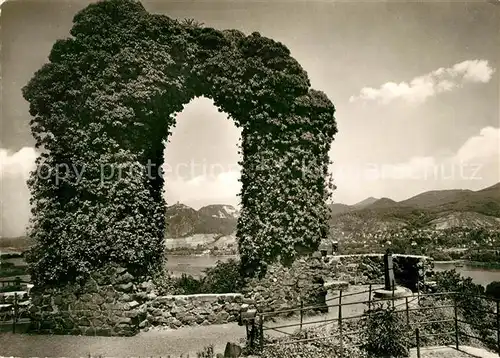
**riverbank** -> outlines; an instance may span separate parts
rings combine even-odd
[[[500,270],[500,262],[482,262],[478,261],[460,260],[452,260],[448,261],[434,261],[434,264],[443,265],[455,265],[466,266],[474,268],[480,268],[496,270]]]

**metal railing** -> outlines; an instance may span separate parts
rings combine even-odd
[[[379,298],[373,298],[373,285],[369,285],[369,289],[360,292],[344,293],[342,289],[337,296],[327,299],[324,305],[306,306],[302,302],[296,307],[290,309],[265,312],[257,312],[255,319],[247,327],[247,340],[251,348],[258,351],[270,346],[313,342],[314,341],[331,346],[331,343],[320,342],[335,339],[340,357],[344,357],[343,352],[346,344],[352,347],[359,347],[365,344],[350,344],[345,338],[361,334],[364,330],[347,331],[344,326],[349,322],[368,318],[375,313],[373,309],[377,303],[387,302],[398,314],[404,314],[408,329],[414,332],[412,348],[416,348],[418,357],[420,357],[420,348],[425,346],[424,338],[441,337],[449,337],[452,347],[458,350],[463,337],[478,340],[490,348],[494,348],[500,356],[500,304],[498,300],[486,296],[472,295],[467,296],[490,302],[492,306],[490,311],[483,311],[488,315],[493,315],[497,318],[494,326],[478,325],[460,318],[459,311],[464,309],[459,303],[457,297],[464,298],[461,294],[454,292],[424,293],[417,292],[398,297],[394,291],[391,297]],[[303,330],[307,326],[319,328],[330,326],[337,329],[327,335],[309,338],[287,339],[283,341],[282,337],[269,340],[265,333],[273,331],[289,337],[290,338]],[[422,321],[412,321],[411,313],[439,309],[453,309],[453,318]],[[339,312],[334,316],[304,321],[305,312],[336,308]],[[494,340],[488,338],[471,335],[463,331],[461,325],[466,325],[475,328],[497,332]],[[279,317],[285,314],[289,315],[294,313],[299,315],[298,322],[287,323],[276,325],[270,324],[273,317]],[[426,333],[426,326],[453,322],[453,328],[449,331],[433,333]],[[366,307],[362,314],[344,315],[345,306],[362,305]],[[345,302],[346,298],[352,296],[368,294],[368,299],[355,300],[351,302]],[[433,305],[426,306],[423,304],[430,299],[434,299]],[[337,299],[338,303],[328,304]],[[290,328],[297,328],[291,333]],[[479,313],[480,309],[475,309]]]
[[[5,311],[0,310],[0,331],[3,331],[5,326],[11,326],[12,333],[16,333],[18,324],[23,323],[29,323],[27,308],[27,305],[21,305],[21,299],[16,291],[26,288],[29,283],[31,282],[23,281],[19,276],[14,279],[6,280],[0,280],[0,286],[2,289],[0,295],[6,297],[11,296],[10,292],[14,291],[13,298],[8,300],[4,303],[0,303],[2,305],[7,308]],[[6,288],[10,288],[10,291],[2,290]]]

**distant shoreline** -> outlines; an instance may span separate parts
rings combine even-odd
[[[458,260],[451,260],[449,261],[434,261],[434,264],[463,264],[468,266],[472,268],[479,268],[496,270],[500,270],[500,262],[482,262],[478,261]]]

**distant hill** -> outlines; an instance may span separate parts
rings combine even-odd
[[[398,202],[388,198],[378,198],[370,197],[354,205],[348,205],[340,203],[331,204],[330,233],[333,238],[340,238],[351,233],[368,233],[391,229],[398,229],[407,226],[434,229],[444,229],[456,227],[485,228],[500,228],[500,183],[478,191],[464,190],[435,190],[422,193],[408,199]],[[208,234],[215,234],[234,237],[238,213],[233,211],[234,208],[223,205],[209,205],[197,211],[193,209],[182,206],[175,210],[179,217],[173,217],[169,222],[170,238],[181,237],[187,238],[191,235]],[[200,243],[200,236],[197,236],[193,242]],[[211,236],[207,241],[207,245],[215,239]],[[170,211],[177,207],[173,206]]]
[[[457,227],[480,228],[491,228],[500,230],[500,182],[492,186],[477,191],[465,190],[435,190],[422,193],[408,199],[398,202],[388,198],[368,198],[354,205],[349,205],[338,203],[329,205],[331,210],[330,229],[331,236],[339,239],[350,233],[366,233],[389,229],[398,229],[407,226],[434,229],[438,230]],[[219,204],[206,206],[196,210],[188,206],[178,203],[166,208],[165,217],[167,228],[166,237],[170,247],[204,245],[223,246],[235,243],[235,232],[239,213],[237,209],[230,205]],[[8,247],[12,249],[29,245],[29,240],[23,239],[6,239],[2,238],[0,247]],[[182,239],[177,243],[168,240]]]
[[[369,206],[378,201],[379,199],[373,197],[369,197],[353,205],[354,208],[359,209]]]
[[[22,252],[29,248],[29,247],[33,245],[33,240],[25,236],[18,237],[10,238],[0,237],[0,251],[5,253],[8,252]]]
[[[181,238],[199,234],[212,234],[226,236],[232,234],[236,229],[237,220],[239,213],[237,209],[230,205],[209,205],[196,210],[183,204],[178,203],[166,208],[167,238]]]
[[[353,207],[345,204],[336,203],[329,206],[332,214],[332,215],[336,215],[346,213],[355,210]]]
[[[382,208],[392,207],[403,206],[401,205],[395,201],[389,198],[385,198],[385,197],[375,201],[369,205],[368,204],[365,208],[371,209]]]
[[[474,192],[470,190],[436,190],[422,193],[408,199],[401,201],[400,204],[407,206],[418,208],[430,208],[466,199],[470,193]]]
[[[500,182],[490,187],[478,191],[464,190],[435,190],[422,193],[408,199],[398,202],[388,198],[382,198],[369,205],[359,208],[355,205],[343,207],[343,211],[332,212],[330,223],[332,235],[336,236],[340,232],[346,233],[359,231],[374,232],[383,228],[396,228],[409,225],[422,228],[441,229],[456,227],[483,228],[500,228]]]

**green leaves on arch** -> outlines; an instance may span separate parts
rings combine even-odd
[[[227,113],[242,130],[241,214],[237,228],[240,253],[245,276],[263,273],[268,264],[278,260],[289,264],[299,255],[316,250],[323,233],[328,230],[328,211],[326,203],[332,185],[327,176],[328,152],[336,130],[333,105],[324,93],[311,89],[308,76],[284,45],[255,33],[247,36],[236,30],[219,31],[194,22],[180,22],[161,15],[149,14],[139,2],[131,0],[106,0],[89,6],[75,16],[70,38],[57,41],[50,54],[50,62],[42,67],[23,89],[23,95],[30,104],[32,134],[45,154],[37,163],[39,171],[46,173],[43,177],[34,172],[29,183],[32,193],[32,223],[29,234],[37,242],[27,257],[35,284],[62,283],[75,280],[108,263],[120,264],[139,274],[147,274],[159,267],[163,259],[164,221],[163,177],[147,172],[148,163],[160,167],[163,162],[163,141],[169,135],[177,113],[196,96],[212,98],[219,110]],[[63,178],[57,176],[58,169],[65,165],[79,170],[68,170]],[[103,167],[108,170],[109,180],[103,180]],[[127,175],[126,168],[137,168],[132,175]]]

